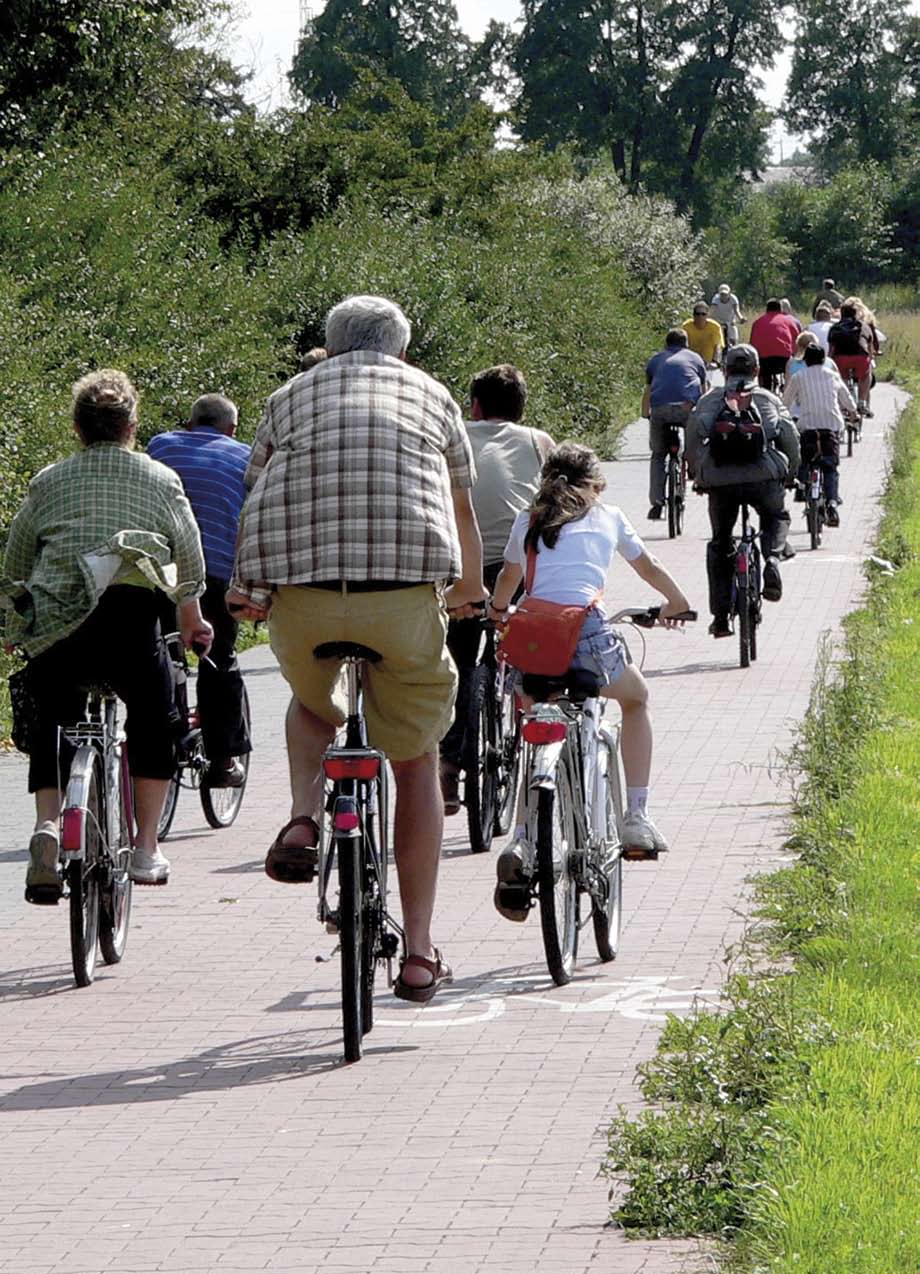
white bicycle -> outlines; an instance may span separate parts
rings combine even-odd
[[[657,852],[625,846],[622,834],[625,800],[625,783],[620,756],[620,725],[604,719],[606,700],[598,696],[599,679],[585,670],[571,670],[560,678],[524,676],[524,692],[535,701],[525,714],[522,727],[524,754],[522,770],[525,836],[535,850],[535,880],[547,966],[556,985],[565,985],[573,975],[580,931],[591,921],[600,960],[613,961],[619,946],[622,912],[622,861],[656,860]],[[641,628],[652,628],[658,620],[660,607],[624,609],[610,618],[613,625],[627,621]],[[691,611],[675,618],[693,622],[697,614]]]

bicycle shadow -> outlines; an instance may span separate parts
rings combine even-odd
[[[241,1087],[296,1082],[347,1067],[337,1035],[330,1038],[328,1028],[312,1028],[324,1035],[318,1046],[321,1051],[310,1053],[304,1038],[311,1028],[297,1032],[241,1040],[172,1062],[127,1070],[93,1071],[83,1075],[57,1076],[22,1085],[0,1099],[0,1111],[104,1107],[168,1101]],[[365,1059],[417,1051],[412,1045],[372,1046],[364,1046]]]
[[[694,675],[702,673],[721,673],[739,669],[738,661],[721,661],[717,663],[694,663],[657,669],[643,669],[643,676],[647,679],[686,675]]]
[[[63,965],[38,968],[25,968],[5,971],[0,977],[0,1003],[12,1003],[45,998],[63,993],[69,989],[76,989],[69,971],[57,977],[57,970],[67,968]]]

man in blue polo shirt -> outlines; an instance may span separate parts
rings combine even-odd
[[[237,409],[233,402],[219,394],[205,394],[194,402],[188,428],[155,436],[148,445],[148,455],[173,469],[180,476],[200,529],[206,565],[206,590],[200,601],[202,612],[215,631],[208,659],[200,662],[198,670],[198,706],[205,750],[210,762],[209,783],[213,786],[240,786],[244,772],[237,758],[252,750],[243,710],[243,683],[235,652],[238,624],[229,614],[224,598],[232,573],[240,514],[246,494],[244,477],[252,448],[233,438],[237,425]]]
[[[674,328],[667,332],[665,349],[652,357],[646,365],[646,387],[642,402],[642,415],[650,421],[649,440],[651,452],[650,471],[650,507],[648,515],[649,520],[660,520],[664,506],[668,445],[671,431],[674,427],[684,426],[695,404],[707,388],[706,367],[701,357],[688,348],[687,332],[681,328]]]

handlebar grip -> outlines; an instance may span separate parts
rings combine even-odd
[[[642,628],[653,628],[660,618],[661,606],[651,606],[643,613],[632,617],[632,623]],[[696,622],[699,613],[694,610],[688,610],[669,618],[681,622]]]
[[[195,655],[200,657],[207,653],[208,648],[204,643],[197,641],[192,643],[191,648]]]

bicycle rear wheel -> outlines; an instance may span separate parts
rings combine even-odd
[[[109,776],[107,794],[109,850],[108,880],[102,891],[99,927],[99,944],[105,964],[115,964],[121,961],[126,947],[132,900],[132,882],[130,876],[131,842],[128,818],[130,783],[126,756],[119,752],[117,773]]]
[[[749,582],[746,575],[738,579],[736,601],[739,637],[739,646],[740,666],[745,669],[749,666],[751,658],[752,609],[749,598],[750,594]]]
[[[103,812],[101,798],[101,767],[98,758],[93,763],[86,792],[85,839],[84,858],[70,862],[66,872],[69,889],[69,913],[72,965],[76,984],[81,987],[89,986],[93,981],[96,962],[99,930],[100,896],[99,878],[102,843]]]
[[[464,792],[471,849],[475,853],[490,851],[493,837],[498,796],[499,741],[494,668],[483,662],[473,670],[470,687],[463,765],[465,776]]]
[[[500,703],[501,725],[501,748],[494,829],[496,835],[506,835],[510,830],[515,812],[520,776],[521,754],[520,740],[521,718],[516,695],[512,687],[510,674],[506,670],[502,683]]]
[[[199,793],[203,811],[208,824],[215,829],[230,826],[235,820],[241,807],[247,782],[250,762],[250,753],[245,753],[237,758],[243,770],[243,781],[238,787],[212,787],[208,782],[208,768],[205,769]],[[242,704],[247,737],[250,732],[250,713],[248,695],[244,685]]]
[[[668,530],[669,538],[676,538],[681,532],[680,489],[680,481],[679,462],[673,454],[669,457],[667,473],[666,499],[668,514]]]
[[[605,887],[601,896],[592,895],[592,921],[599,958],[606,962],[613,960],[617,954],[620,936],[622,912],[622,851],[620,832],[623,816],[623,795],[625,788],[618,748],[615,741],[605,736],[601,739],[605,761],[605,821],[603,845],[598,848],[601,858],[597,865],[599,876]]]
[[[366,954],[364,950],[363,899],[360,860],[361,843],[359,837],[337,836],[335,842],[339,873],[339,925],[344,1049],[346,1062],[359,1061],[362,1055],[364,996],[361,984],[365,978]]]
[[[809,501],[806,510],[806,518],[810,539],[810,546],[812,550],[817,550],[821,544],[821,522],[819,508],[817,502]]]
[[[540,789],[538,793],[536,852],[537,879],[542,932],[548,969],[556,985],[565,985],[571,978],[574,969],[578,937],[578,905],[576,881],[570,870],[570,858],[575,848],[574,823],[572,805],[573,796],[567,767],[564,758],[559,763],[555,790]]]

